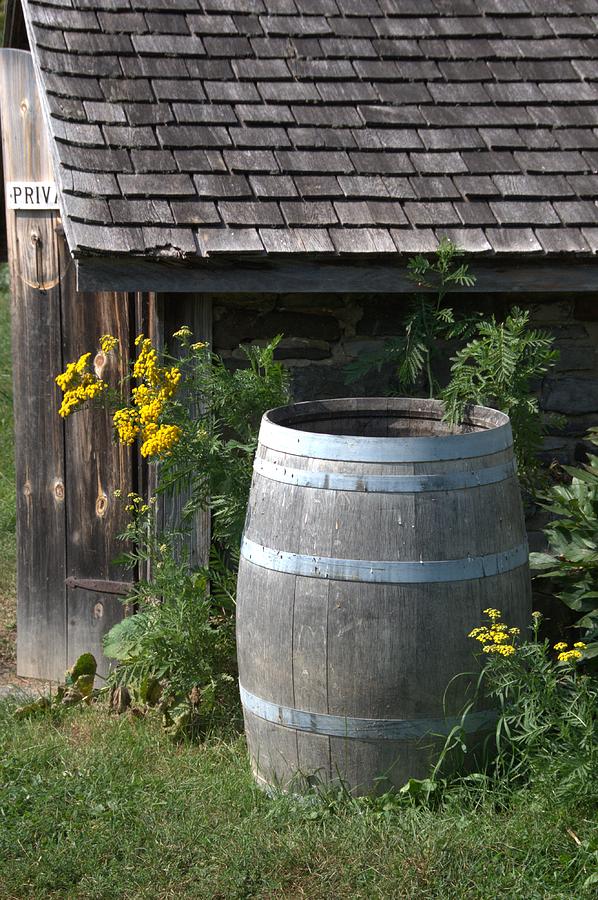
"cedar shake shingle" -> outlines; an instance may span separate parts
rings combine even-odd
[[[117,10],[109,0],[22,0],[48,117],[57,180],[62,190],[66,236],[73,253],[130,253],[208,256],[215,254],[406,254],[431,251],[444,233],[476,253],[585,253],[598,251],[598,1],[537,3],[527,0],[201,0],[136,0]]]

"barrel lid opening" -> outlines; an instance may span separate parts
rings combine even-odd
[[[443,421],[444,407],[440,400],[409,398],[340,398],[331,400],[307,401],[273,409],[263,415],[259,443],[272,449],[298,455],[313,455],[321,458],[372,461],[414,461],[452,459],[478,456],[507,449],[513,444],[509,418],[504,413],[487,407],[471,406],[461,423],[453,426]]]

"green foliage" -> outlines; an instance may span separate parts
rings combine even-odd
[[[474,404],[487,406],[501,410],[510,417],[514,436],[514,446],[521,478],[529,483],[539,466],[537,455],[545,428],[541,415],[537,396],[533,391],[533,383],[544,375],[558,358],[558,351],[552,349],[553,338],[546,332],[529,328],[529,312],[514,307],[503,322],[497,322],[494,317],[476,324],[477,336],[452,357],[451,380],[440,396],[445,403],[447,421],[455,425],[462,420],[468,405]]]
[[[493,740],[494,750],[491,772],[495,782],[505,786],[540,783],[550,774],[554,781],[553,791],[559,802],[571,801],[592,803],[598,795],[598,683],[595,678],[583,672],[578,663],[556,661],[547,641],[542,642],[536,637],[540,621],[536,618],[534,639],[521,642],[512,656],[488,655],[480,680],[480,687],[484,695],[499,706],[499,716]]]
[[[176,733],[201,734],[223,715],[230,715],[236,666],[234,644],[234,606],[235,574],[214,552],[210,567],[192,569],[181,545],[183,534],[174,532],[157,533],[152,504],[145,504],[138,498],[132,498],[130,524],[123,537],[133,546],[121,558],[128,567],[151,568],[151,578],[137,582],[126,599],[138,612],[112,627],[104,639],[104,653],[119,662],[109,680],[110,688],[125,687],[132,701],[140,706],[159,705],[166,727]]]
[[[169,419],[181,427],[183,433],[180,441],[161,465],[159,492],[188,490],[190,494],[184,512],[187,520],[200,508],[210,507],[213,519],[213,539],[216,546],[229,553],[235,553],[239,547],[251,481],[253,461],[261,417],[266,410],[289,402],[289,375],[282,365],[274,360],[274,352],[282,337],[278,336],[264,347],[244,347],[245,364],[232,372],[219,357],[204,351],[192,352],[178,364],[182,372],[184,387],[183,396],[171,402]]]
[[[88,704],[97,697],[99,692],[94,689],[97,667],[96,658],[90,653],[84,653],[75,662],[71,668],[66,671],[64,683],[58,684],[55,691],[48,696],[41,696],[15,709],[13,714],[16,719],[28,719],[49,713],[54,719],[58,719],[60,713],[67,707],[72,707],[84,703]]]
[[[137,613],[114,627],[105,638],[105,653],[120,662],[110,679],[111,688],[120,690],[113,698],[115,707],[126,708],[124,688],[133,703],[146,707],[158,701],[166,725],[174,734],[201,734],[234,708],[232,678],[235,673],[234,628],[236,570],[260,422],[266,409],[288,403],[288,374],[273,356],[280,337],[263,347],[245,348],[245,366],[231,371],[203,345],[192,344],[190,330],[182,328],[177,334],[187,353],[183,360],[165,357],[181,369],[182,390],[166,406],[167,420],[181,428],[181,439],[158,467],[158,494],[184,490],[186,499],[180,530],[157,531],[154,498],[147,502],[138,495],[129,495],[130,523],[123,537],[128,546],[122,561],[131,568],[150,573],[150,578],[137,582],[125,601],[136,606]],[[212,515],[212,549],[209,567],[192,569],[185,551],[186,526],[198,510],[209,509]]]
[[[549,522],[544,531],[549,543],[550,553],[531,553],[530,560],[532,567],[540,572],[539,576],[556,582],[560,589],[556,595],[570,608],[581,616],[575,624],[582,630],[584,640],[588,645],[585,655],[589,658],[598,658],[598,456],[589,453],[587,464],[583,468],[565,467],[571,478],[571,484],[551,486],[543,505],[555,518]],[[598,445],[598,429],[592,429],[587,436],[594,445]]]
[[[479,313],[458,317],[453,309],[445,304],[446,294],[455,287],[471,287],[476,282],[465,263],[458,262],[462,251],[445,238],[441,243],[433,260],[418,256],[408,262],[408,277],[418,288],[437,292],[434,299],[423,293],[415,296],[404,322],[404,334],[388,341],[380,351],[363,355],[347,367],[348,381],[352,382],[390,362],[395,363],[400,392],[406,393],[426,391],[430,397],[439,396],[445,401],[447,421],[454,425],[461,421],[468,405],[475,404],[496,408],[510,415],[514,436],[514,442],[521,479],[530,487],[537,481],[539,465],[537,455],[545,430],[533,384],[558,360],[558,351],[552,349],[553,340],[548,333],[529,328],[529,313],[514,307],[503,322],[497,322],[494,316],[484,321]],[[451,340],[468,341],[452,358],[451,380],[443,390],[434,369],[444,343]]]
[[[387,341],[381,350],[362,355],[346,367],[347,379],[349,383],[355,382],[373,370],[379,371],[386,364],[394,362],[401,392],[407,392],[421,385],[432,398],[440,386],[434,372],[434,362],[439,352],[439,342],[468,337],[478,316],[457,316],[451,307],[444,305],[446,294],[455,287],[471,287],[476,279],[470,274],[467,264],[458,262],[462,252],[449,240],[443,238],[432,261],[421,255],[410,259],[407,266],[407,278],[420,290],[435,292],[435,297],[425,293],[418,294],[411,300],[408,313],[404,321],[404,334]]]

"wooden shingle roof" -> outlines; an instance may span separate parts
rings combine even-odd
[[[598,0],[23,0],[25,17],[48,116],[68,242],[74,256],[131,254],[178,259],[231,254],[408,254],[432,250],[445,233],[468,251],[483,253],[591,254],[598,248]]]

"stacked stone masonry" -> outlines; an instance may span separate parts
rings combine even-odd
[[[224,299],[214,295],[214,349],[231,364],[240,364],[243,357],[238,344],[267,341],[279,333],[285,335],[277,354],[292,373],[293,393],[296,400],[357,395],[385,395],[393,390],[392,368],[388,367],[355,384],[347,384],[345,366],[360,354],[381,347],[388,338],[400,334],[408,300],[405,295],[288,295],[237,295]],[[589,427],[598,425],[598,296],[585,293],[568,295],[451,295],[455,309],[475,308],[499,316],[515,304],[530,309],[533,324],[553,333],[560,356],[559,362],[538,388],[543,411],[566,416],[566,426],[545,436],[544,460],[570,464],[583,459],[587,447],[584,436]],[[447,346],[447,360],[452,349]]]

